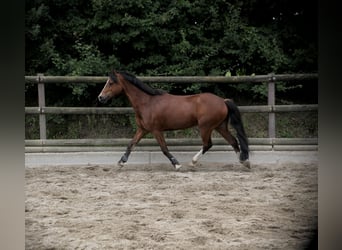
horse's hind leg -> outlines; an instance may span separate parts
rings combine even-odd
[[[200,128],[201,136],[203,145],[201,150],[192,158],[192,166],[194,166],[198,161],[200,157],[204,154],[211,148],[213,144],[212,143],[211,136],[212,130],[209,130],[204,128]]]
[[[170,153],[166,144],[164,136],[162,132],[160,131],[156,131],[152,132],[155,138],[160,146],[161,149],[164,155],[170,160],[172,164],[176,169],[177,170],[181,168],[183,166],[181,165],[180,165],[177,159]]]
[[[215,130],[221,134],[224,139],[231,145],[236,153],[237,153],[239,159],[240,149],[237,140],[229,131],[227,126],[227,122],[223,122],[220,126],[215,129]]]
[[[240,149],[236,138],[230,133],[228,129],[227,124],[223,123],[220,126],[215,129],[216,131],[220,133],[223,138],[231,145],[236,153],[240,152]]]

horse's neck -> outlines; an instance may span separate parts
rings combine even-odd
[[[151,98],[152,97],[141,90],[129,83],[125,83],[124,89],[125,93],[129,100],[135,112],[140,112],[146,105],[150,100]]]

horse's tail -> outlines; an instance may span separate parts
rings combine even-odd
[[[248,139],[246,135],[242,121],[240,112],[238,108],[234,102],[230,99],[225,99],[224,101],[228,108],[228,115],[227,115],[233,128],[236,130],[241,150],[240,159],[242,161],[248,160],[249,156],[249,146]]]

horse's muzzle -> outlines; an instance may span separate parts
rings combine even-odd
[[[108,99],[108,98],[105,97],[100,95],[99,97],[98,95],[98,98],[99,102],[104,103],[106,103]]]

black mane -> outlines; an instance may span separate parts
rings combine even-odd
[[[165,91],[158,89],[154,89],[147,85],[137,78],[134,75],[127,72],[117,71],[117,73],[121,74],[125,80],[129,81],[132,84],[141,90],[148,94],[153,96],[158,95],[162,95],[166,92]],[[110,76],[112,79],[112,80],[116,81],[116,78],[114,74],[110,74]]]

